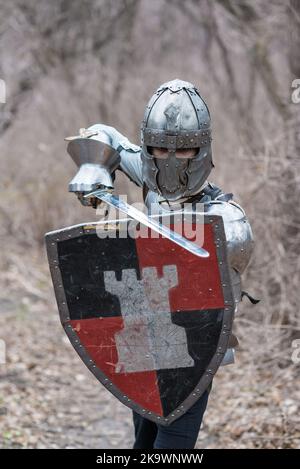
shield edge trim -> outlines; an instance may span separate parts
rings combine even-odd
[[[205,372],[201,377],[194,391],[183,401],[179,407],[166,417],[159,416],[153,412],[148,412],[139,405],[132,401],[119,390],[96,365],[80,341],[70,322],[70,318],[61,275],[58,263],[57,243],[65,240],[74,238],[84,234],[94,234],[99,226],[105,229],[116,228],[118,224],[132,221],[128,217],[117,221],[113,220],[101,222],[84,223],[45,233],[45,239],[50,270],[60,317],[61,323],[73,347],[88,368],[98,380],[122,403],[142,416],[160,425],[167,426],[184,414],[201,396],[209,386],[223,359],[226,352],[231,332],[235,309],[235,305],[231,283],[227,253],[227,248],[224,225],[222,216],[205,214],[203,223],[212,225],[215,235],[216,251],[221,279],[225,306],[221,331],[215,354],[212,358]]]

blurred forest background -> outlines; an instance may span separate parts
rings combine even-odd
[[[75,197],[67,192],[68,183],[75,173],[75,167],[65,150],[64,136],[77,134],[78,129],[99,122],[110,124],[139,144],[139,129],[146,103],[154,91],[162,82],[177,78],[194,82],[210,107],[213,123],[213,150],[215,166],[211,180],[235,195],[235,199],[243,205],[252,225],[256,242],[255,254],[244,278],[244,288],[262,300],[256,307],[244,300],[235,321],[235,330],[241,342],[235,366],[222,368],[216,377],[197,446],[203,448],[300,448],[300,365],[292,362],[292,340],[300,338],[299,299],[299,202],[300,104],[292,104],[292,81],[300,76],[300,0],[283,1],[275,0],[109,0],[0,0],[0,76],[7,84],[7,103],[0,104],[1,242],[1,293],[0,338],[7,342],[7,363],[0,366],[0,448],[127,448],[133,443],[131,412],[108,394],[89,372],[68,343],[60,325],[46,260],[43,236],[45,232],[80,222],[97,220],[93,209],[81,207]],[[118,192],[129,191],[131,202],[139,197],[136,187],[119,175]]]

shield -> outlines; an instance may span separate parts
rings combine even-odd
[[[185,413],[199,398],[208,387],[226,352],[234,314],[234,304],[227,257],[226,241],[222,216],[204,214],[201,219],[204,236],[203,248],[209,252],[209,258],[197,257],[171,241],[160,236],[131,237],[129,219],[78,225],[45,234],[49,263],[62,325],[73,346],[86,365],[104,386],[124,404],[150,420],[163,425],[168,425]]]

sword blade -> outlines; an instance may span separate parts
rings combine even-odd
[[[100,189],[83,196],[86,197],[95,197],[118,209],[132,218],[167,238],[178,245],[195,255],[199,257],[205,258],[209,257],[209,253],[204,249],[198,246],[194,243],[188,240],[176,232],[171,230],[160,222],[148,216],[139,210],[128,204],[117,196],[116,196],[106,190]]]

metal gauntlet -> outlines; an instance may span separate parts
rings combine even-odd
[[[120,164],[120,155],[115,149],[108,144],[101,141],[89,138],[80,137],[72,139],[68,145],[67,150],[73,160],[79,168],[78,172],[69,184],[69,192],[75,192],[78,196],[83,205],[91,205],[88,200],[83,198],[83,195],[93,191],[100,187],[113,188],[113,183],[112,174]]]
[[[119,165],[120,161],[120,156],[118,152],[109,145],[101,141],[88,138],[76,138],[68,144],[67,150],[70,155],[79,168],[79,170],[69,184],[69,192],[85,192],[92,191],[101,186],[113,188],[113,184],[111,175]]]

